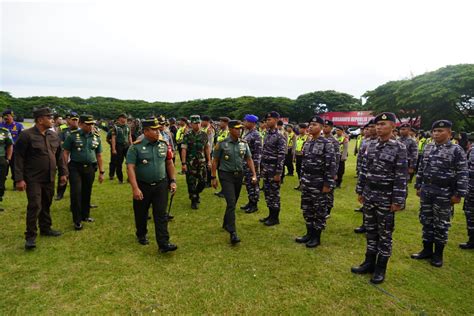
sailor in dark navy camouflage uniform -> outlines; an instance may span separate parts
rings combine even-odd
[[[244,123],[246,130],[243,138],[247,143],[250,149],[252,155],[252,159],[256,170],[257,180],[257,184],[253,183],[252,178],[253,175],[246,162],[243,163],[244,171],[245,181],[247,192],[249,202],[240,208],[247,213],[252,213],[258,210],[258,205],[260,190],[258,183],[259,183],[259,170],[262,152],[262,139],[259,133],[256,128],[256,124],[258,121],[258,117],[254,115],[249,114],[244,117]]]
[[[333,144],[335,157],[336,157],[335,164],[336,172],[338,168],[341,156],[340,149],[340,145],[338,141],[332,134],[332,130],[334,126],[333,122],[329,120],[324,120],[323,133],[323,137],[325,137],[329,142]],[[327,218],[330,218],[331,211],[334,206],[334,187],[332,187],[329,193],[326,194],[327,202],[326,209],[327,207]]]
[[[392,137],[396,119],[394,113],[382,113],[374,118],[378,140],[370,143],[366,153],[367,157],[363,159],[359,179],[357,184],[356,191],[359,196],[359,202],[363,203],[364,225],[366,229],[367,246],[365,260],[361,265],[351,269],[352,273],[362,274],[374,272],[370,281],[376,285],[384,281],[387,264],[392,252],[392,235],[394,228],[394,213],[402,209],[406,201],[407,161],[406,146]]]
[[[281,176],[283,172],[287,142],[285,137],[278,131],[277,126],[280,116],[278,112],[272,111],[266,115],[267,132],[264,141],[261,164],[261,176],[263,179],[263,186],[266,203],[269,209],[269,215],[266,217],[259,220],[267,226],[271,226],[279,224],[280,203],[280,198]]]
[[[448,239],[448,230],[451,225],[450,221],[452,212],[452,208],[454,204],[460,203],[462,197],[466,196],[468,181],[468,172],[465,154],[461,147],[450,142],[452,122],[445,120],[440,120],[433,123],[432,128],[432,137],[434,141],[425,146],[420,163],[415,186],[421,203],[420,216],[420,221],[423,226],[422,232],[423,248],[421,252],[412,255],[412,259],[431,259],[431,266],[442,267],[444,247]]]
[[[305,235],[295,239],[296,243],[305,243],[307,248],[312,248],[317,247],[320,243],[321,232],[326,227],[327,205],[327,195],[335,187],[336,164],[336,157],[333,143],[321,134],[324,124],[324,120],[318,116],[314,116],[309,123],[309,134],[313,137],[304,144],[303,152],[301,187],[302,194],[301,201],[301,207],[306,224],[307,231]]]
[[[474,249],[474,154],[471,149],[468,153],[467,157],[468,169],[469,173],[468,188],[468,192],[465,198],[463,207],[466,217],[467,231],[469,239],[466,243],[462,243],[458,246],[462,249]]]

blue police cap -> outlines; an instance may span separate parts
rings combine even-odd
[[[259,118],[255,115],[251,114],[247,114],[246,116],[245,114],[244,121],[248,121],[249,122],[254,123],[258,122]]]

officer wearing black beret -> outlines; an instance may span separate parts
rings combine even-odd
[[[64,160],[68,161],[70,189],[70,205],[73,218],[74,228],[80,231],[83,227],[81,222],[92,222],[95,220],[90,217],[90,203],[93,183],[95,178],[95,173],[98,168],[99,172],[99,183],[103,182],[105,173],[102,161],[102,148],[100,136],[94,129],[95,121],[92,115],[81,115],[79,119],[79,125],[80,129],[73,130],[65,140],[63,145],[64,153]]]

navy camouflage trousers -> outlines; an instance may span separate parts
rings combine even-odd
[[[245,165],[244,167],[245,183],[247,191],[248,197],[249,202],[250,202],[256,205],[258,203],[259,199],[260,190],[259,183],[259,173],[260,172],[256,171],[257,177],[257,182],[256,184],[252,184],[252,173],[249,168]],[[257,168],[257,165],[254,166]]]
[[[302,185],[301,207],[306,224],[309,225],[317,230],[322,230],[326,227],[327,204],[327,194],[323,194],[321,191],[321,187],[313,187],[306,185]]]
[[[465,200],[463,209],[464,209],[465,216],[466,216],[467,230],[469,236],[474,235],[474,201]]]
[[[263,177],[263,184],[264,194],[267,206],[270,209],[280,209],[280,192],[281,182],[276,182],[273,180],[273,176],[267,176]]]
[[[419,216],[420,222],[423,226],[422,231],[422,235],[423,241],[446,244],[448,239],[448,230],[451,225],[450,220],[451,220],[452,208],[450,198],[445,195],[428,191],[422,188],[420,200],[421,204],[420,212]]]
[[[366,229],[367,249],[367,253],[374,254],[378,254],[386,257],[390,257],[392,252],[392,235],[394,228],[394,213],[390,211],[391,205],[390,199],[383,201],[376,201],[366,200],[363,206],[363,213],[364,225]]]

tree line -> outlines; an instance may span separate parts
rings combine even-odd
[[[193,114],[206,114],[214,118],[225,116],[241,118],[249,112],[261,117],[273,110],[277,111],[284,117],[289,117],[292,122],[303,122],[313,115],[331,111],[351,111],[370,110],[376,113],[384,111],[394,112],[400,117],[415,119],[420,116],[423,129],[429,129],[431,122],[437,119],[451,119],[459,129],[474,130],[474,64],[462,64],[449,66],[408,79],[388,82],[364,94],[365,103],[349,94],[332,90],[310,92],[299,96],[295,99],[283,97],[262,97],[244,96],[236,98],[217,98],[201,99],[179,102],[149,102],[141,100],[124,100],[108,97],[94,97],[88,98],[72,97],[38,96],[23,98],[16,98],[6,91],[0,91],[0,108],[10,108],[15,112],[17,117],[31,117],[33,109],[48,106],[63,114],[72,111],[91,114],[100,119],[114,119],[119,113],[126,113],[133,117],[142,118],[154,115],[162,115],[176,118]]]

